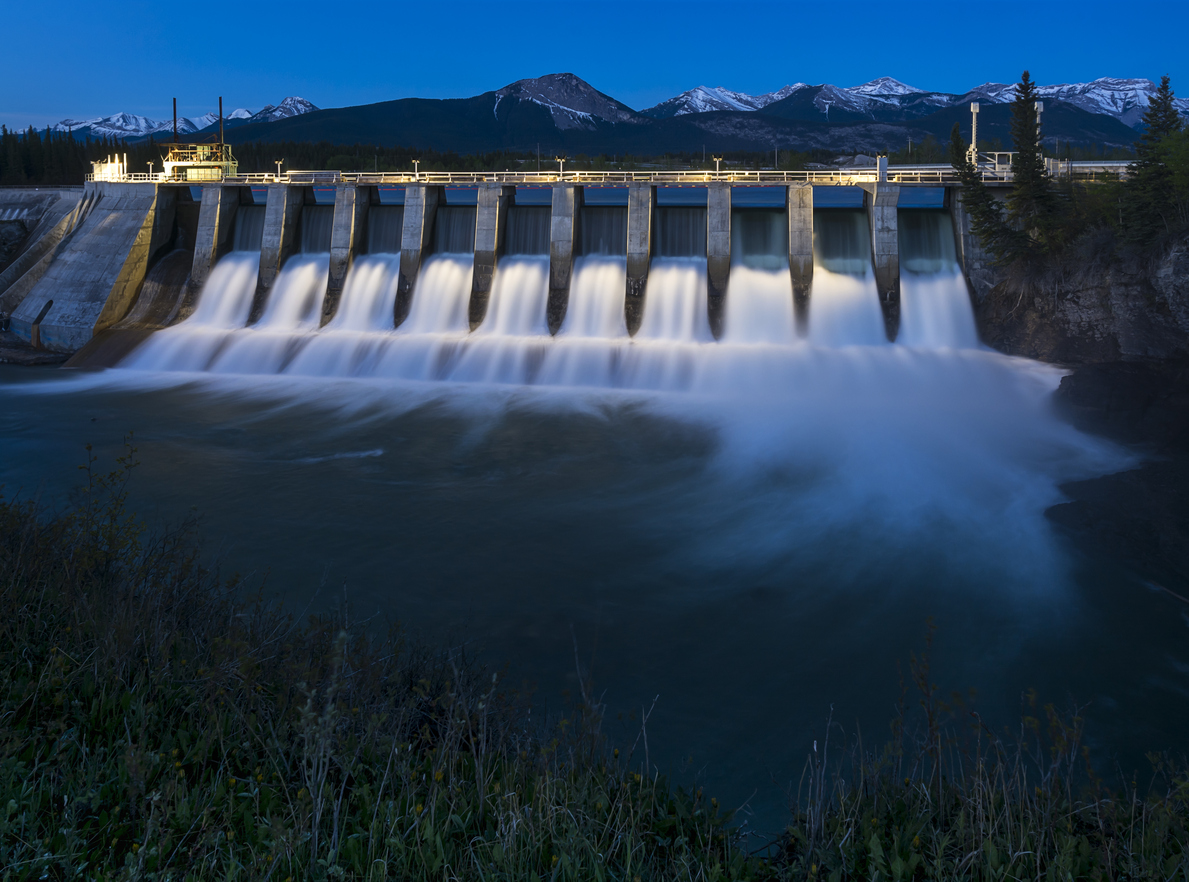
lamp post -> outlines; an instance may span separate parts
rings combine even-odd
[[[720,171],[720,164],[723,158],[722,156],[714,156],[712,157],[716,167],[715,170],[716,176]]]
[[[565,156],[558,156],[554,158],[559,164],[559,180],[564,179],[564,166]]]
[[[415,180],[419,179],[419,161],[421,160],[417,159],[412,160],[415,168],[415,175],[414,173]]]
[[[148,160],[147,164],[149,168],[149,176],[150,182],[153,177],[153,173],[152,169],[153,169],[154,162]]]
[[[280,159],[274,161],[277,167],[276,178],[279,180],[281,176],[281,166],[284,160]]]

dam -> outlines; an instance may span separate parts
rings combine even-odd
[[[941,169],[890,170],[882,157],[877,168],[843,173],[465,173],[410,175],[322,172],[243,176],[205,168],[192,180],[100,168],[46,230],[0,276],[0,312],[13,332],[41,348],[72,353],[71,366],[247,373],[283,373],[525,383],[666,387],[688,385],[691,368],[685,346],[902,345],[937,348],[978,346],[963,260],[975,249],[955,181]]]

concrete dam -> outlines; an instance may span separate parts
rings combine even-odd
[[[944,181],[896,181],[883,164],[870,175],[834,175],[824,182],[788,174],[428,175],[391,182],[329,172],[236,178],[205,182],[95,181],[58,195],[0,278],[0,321],[36,347],[74,353],[70,366],[163,370],[666,388],[696,388],[739,348],[900,344],[928,348],[967,348],[979,345],[962,263],[974,249],[957,186]]]

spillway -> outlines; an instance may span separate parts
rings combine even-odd
[[[901,278],[901,323],[897,343],[920,348],[971,348],[979,344],[969,292],[957,258],[951,218],[947,212],[934,210],[902,210],[899,214],[899,235]]]
[[[746,344],[762,343],[784,345],[793,343],[796,337],[792,284],[789,272],[787,216],[784,211],[750,209],[733,212],[731,231],[731,265],[724,342]]]
[[[820,209],[814,211],[814,269],[809,311],[809,337],[812,342],[823,346],[880,345],[886,342],[886,332],[871,262],[868,220],[864,211],[844,209]]]
[[[333,213],[328,205],[304,205],[296,246],[268,292],[257,295],[258,253],[235,250],[217,262],[188,320],[155,334],[119,366],[142,370],[168,370],[660,390],[717,390],[771,383],[806,358],[802,350],[889,346],[874,275],[869,221],[865,210],[833,207],[813,210],[813,273],[804,341],[798,335],[790,261],[789,212],[784,206],[743,206],[730,212],[729,295],[714,339],[707,253],[711,218],[700,194],[682,193],[654,209],[648,270],[632,314],[628,308],[629,210],[621,193],[600,195],[605,203],[575,208],[572,269],[555,335],[550,334],[551,287],[550,207],[538,203],[511,204],[497,250],[487,264],[476,265],[476,243],[489,233],[473,204],[457,200],[438,205],[432,218],[426,213],[426,254],[414,256],[410,293],[397,295],[402,273],[401,235],[409,205],[372,204],[365,239],[345,275],[338,301],[328,300],[324,317]],[[956,257],[948,214],[924,209],[899,212],[903,319],[898,342],[913,348],[977,347],[970,302]],[[232,240],[249,247],[260,235],[264,207],[244,204],[236,217]],[[260,320],[248,323],[254,297],[259,297]],[[629,313],[639,319],[638,329],[629,336]],[[402,321],[397,298],[409,307]]]

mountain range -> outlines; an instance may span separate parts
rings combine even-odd
[[[140,140],[161,133],[173,134],[173,119],[155,120],[147,117],[125,113],[118,113],[107,117],[84,119],[65,119],[51,127],[56,132],[71,132],[78,137],[104,137],[128,140]],[[300,97],[287,97],[278,105],[267,105],[257,113],[241,107],[224,115],[224,129],[244,124],[271,122],[318,110],[314,104]],[[218,113],[209,112],[197,117],[178,117],[177,124],[179,135],[218,130]]]
[[[979,140],[984,145],[995,139],[1009,146],[1010,103],[1015,96],[1015,84],[986,83],[961,94],[922,90],[885,76],[851,88],[798,82],[760,96],[703,85],[638,112],[568,72],[527,79],[469,98],[445,99],[407,98],[373,104],[321,110],[302,98],[291,98],[256,113],[236,109],[225,118],[226,139],[233,143],[286,140],[393,145],[464,153],[538,149],[550,157],[555,152],[654,155],[667,152],[710,150],[828,149],[841,152],[882,150],[931,137],[944,142],[956,121],[969,136],[969,102],[980,101]],[[1131,146],[1156,85],[1147,79],[1100,78],[1091,82],[1039,87],[1046,104],[1041,123],[1045,138],[1110,148]],[[135,140],[172,131],[172,122],[120,114],[95,120],[65,120],[55,128]],[[217,118],[208,115],[179,121],[179,132],[207,134],[217,129]],[[1189,101],[1177,98],[1178,109],[1189,116]]]

